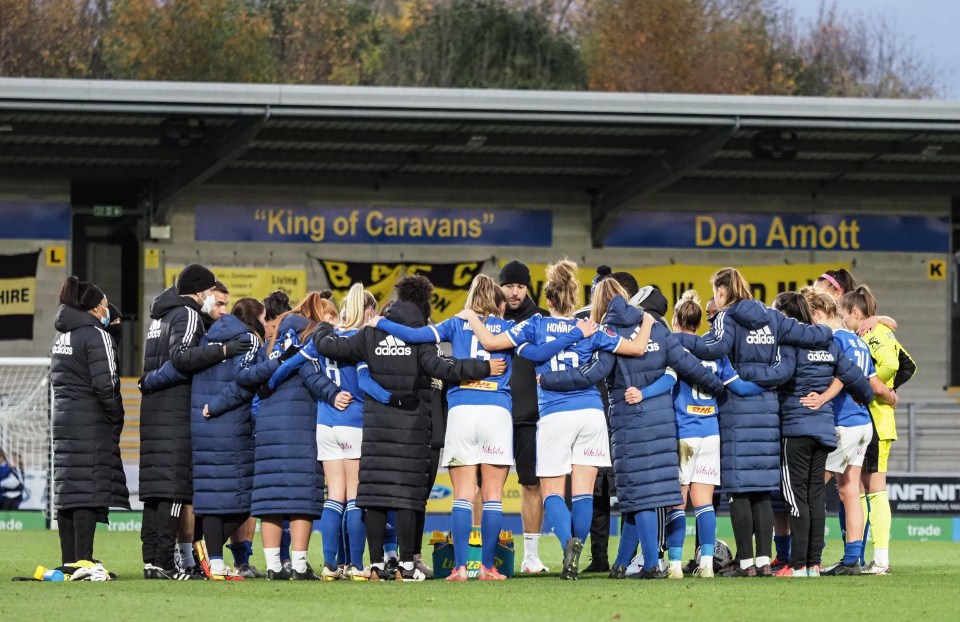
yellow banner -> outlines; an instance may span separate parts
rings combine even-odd
[[[0,279],[0,315],[33,315],[35,311],[35,299],[36,277],[26,277],[24,278],[8,278]]]
[[[484,262],[471,262],[447,264],[409,263],[380,263],[350,262],[318,259],[325,272],[329,284],[337,300],[341,300],[353,284],[359,282],[376,297],[379,307],[391,299],[397,279],[407,274],[423,274],[434,284],[431,321],[438,322],[451,317],[464,307],[470,284],[474,276],[479,273]]]
[[[452,483],[447,471],[442,471],[438,473],[427,504],[426,512],[437,514],[449,514],[452,509],[452,504],[454,500]],[[502,502],[504,514],[519,514],[521,510],[521,487],[518,481],[516,473],[510,472],[505,483]]]
[[[229,290],[231,302],[247,297],[262,300],[274,291],[280,290],[288,295],[292,305],[296,305],[307,294],[307,277],[306,270],[286,270],[267,268],[219,267],[209,266],[216,276]],[[183,266],[165,266],[165,281],[168,286],[174,285]]]
[[[638,268],[627,268],[612,266],[614,271],[628,272],[634,276],[640,286],[656,285],[668,301],[667,319],[671,317],[674,304],[686,289],[696,289],[704,305],[712,295],[710,277],[718,270],[727,266],[717,265],[675,264]],[[850,263],[828,264],[798,264],[746,265],[737,267],[749,283],[754,297],[768,305],[772,303],[777,294],[786,291],[795,291],[806,285],[814,283],[818,277],[827,270],[850,269]],[[527,264],[530,270],[532,287],[531,295],[540,306],[546,308],[546,301],[542,296],[547,264]],[[578,272],[578,278],[583,289],[582,304],[588,304],[590,286],[595,275],[595,267],[581,267]],[[501,266],[507,262],[501,259]]]

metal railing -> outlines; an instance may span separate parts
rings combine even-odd
[[[960,403],[954,400],[944,399],[918,400],[900,404],[896,410],[898,441],[893,444],[891,451],[889,470],[900,472],[960,472]]]

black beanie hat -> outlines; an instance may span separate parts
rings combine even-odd
[[[503,266],[499,275],[499,285],[512,284],[521,284],[531,288],[531,281],[529,268],[523,263],[517,260],[513,260]]]
[[[109,318],[111,323],[118,319],[122,319],[122,315],[118,307],[112,303],[108,304]]]
[[[190,264],[183,269],[178,277],[176,285],[178,293],[181,295],[194,294],[205,291],[214,287],[216,280],[214,273],[204,266],[197,264]]]
[[[99,287],[93,283],[80,281],[78,289],[78,305],[81,310],[85,311],[89,311],[101,305],[104,300],[105,295]]]
[[[658,316],[662,317],[666,314],[668,306],[668,301],[657,287],[650,285],[640,288],[636,295],[632,297],[629,303],[636,306],[639,306],[642,310],[651,312]]]

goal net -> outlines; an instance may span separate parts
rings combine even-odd
[[[50,420],[51,398],[48,379],[50,368],[50,358],[0,358],[0,447],[8,462],[17,470],[25,485],[19,509],[47,509],[51,459],[51,435]]]

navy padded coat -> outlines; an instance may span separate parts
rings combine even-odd
[[[672,397],[670,391],[630,406],[624,399],[625,390],[632,386],[642,390],[664,375],[668,366],[686,380],[716,394],[723,392],[723,384],[717,376],[709,372],[698,360],[683,349],[661,322],[653,324],[646,354],[642,357],[619,356],[605,352],[599,352],[581,368],[543,374],[540,379],[541,386],[550,390],[571,390],[583,388],[606,377],[609,391],[612,456],[618,500],[622,511],[631,512],[678,505],[682,503],[677,446],[677,428]],[[604,320],[607,326],[625,339],[634,338],[644,313],[631,306],[620,296],[611,302]]]
[[[220,344],[249,333],[255,347],[249,352],[226,360],[195,375],[192,384],[191,430],[193,461],[194,512],[199,515],[246,513],[250,511],[254,461],[253,423],[250,410],[253,391],[238,385],[239,375],[256,357],[261,345],[260,339],[236,316],[227,314],[213,324],[206,336],[201,339],[201,345]],[[209,405],[210,417],[203,417],[203,407]]]
[[[742,379],[766,386],[777,373],[774,368],[778,360],[778,346],[782,344],[806,347],[826,347],[832,340],[832,331],[827,327],[802,324],[754,300],[745,300],[734,304],[718,314],[705,338],[686,334],[676,336],[685,347],[698,358],[714,360],[726,355]],[[727,391],[717,400],[721,443],[721,491],[733,494],[774,491],[780,489],[780,440],[779,401],[776,391],[768,390],[758,395],[742,397]]]
[[[321,514],[324,498],[322,465],[317,459],[316,430],[317,403],[320,398],[332,404],[339,389],[323,374],[313,374],[313,383],[306,385],[302,376],[317,362],[309,361],[294,375],[286,379],[267,397],[261,399],[256,419],[255,434],[255,461],[251,511],[254,516],[280,515],[284,514],[317,516]],[[279,338],[270,359],[261,347],[255,363],[241,377],[241,384],[252,389],[269,379],[279,366],[279,357],[285,344]],[[292,313],[285,317],[278,328],[278,336],[299,335],[308,327],[308,319]]]

